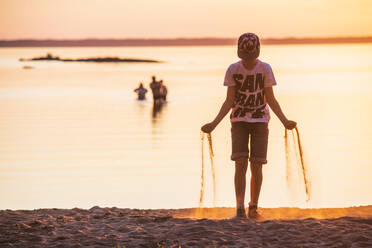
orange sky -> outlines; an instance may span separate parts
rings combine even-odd
[[[263,37],[279,37],[298,36],[302,37],[317,36],[363,36],[372,35],[372,0],[206,0],[0,0],[0,39],[13,39],[28,38],[39,39],[52,38],[56,39],[83,38],[164,38],[187,37],[235,37],[244,32],[254,32]]]

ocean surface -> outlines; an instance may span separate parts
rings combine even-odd
[[[214,118],[225,98],[226,89],[223,85],[225,71],[229,65],[237,61],[235,46],[213,46],[209,47],[110,47],[88,48],[0,48],[0,209],[71,208],[89,208],[95,206],[129,208],[185,208],[198,206],[201,181],[201,150],[200,127]],[[298,122],[311,189],[311,197],[307,202],[299,166],[291,172],[292,179],[287,179],[283,126],[272,112],[270,127],[268,164],[264,166],[264,179],[259,203],[263,207],[295,206],[300,207],[345,207],[372,204],[372,111],[372,44],[340,45],[270,45],[262,47],[260,59],[272,66],[278,84],[274,88],[276,96],[288,118]],[[235,206],[233,180],[234,167],[230,157],[231,147],[229,119],[226,117],[212,134],[216,180],[216,206]],[[116,63],[19,62],[19,58],[43,56],[48,52],[66,58],[113,56],[162,60],[157,64],[135,63]],[[168,88],[168,101],[157,113],[153,108],[151,92],[146,95],[148,100],[139,102],[133,91],[141,81],[147,87],[153,74],[164,81]],[[208,153],[205,152],[205,206],[213,207],[213,184]],[[246,202],[250,201],[248,188]],[[34,69],[22,69],[31,65]]]

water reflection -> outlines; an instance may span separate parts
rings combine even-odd
[[[139,116],[143,116],[147,109],[148,109],[148,105],[150,104],[148,100],[136,100],[136,103],[135,103],[137,107],[138,111],[138,113],[141,115]]]
[[[154,127],[159,125],[164,117],[164,112],[166,112],[166,109],[167,103],[163,103],[155,102],[153,103],[152,112],[152,123]]]
[[[153,121],[156,121],[156,115],[157,117],[158,113],[159,115],[162,109],[162,105],[164,104],[158,102],[154,102],[153,104],[152,113]]]

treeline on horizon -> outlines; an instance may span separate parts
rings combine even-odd
[[[30,39],[8,40],[0,40],[0,47],[75,47],[81,47],[88,46],[86,47],[115,46],[208,46],[231,45],[236,45],[237,39],[233,38],[176,38],[174,39],[75,39],[57,40],[50,39],[44,40]],[[329,44],[352,43],[372,43],[372,36],[367,36],[365,37],[345,37],[305,38],[295,38],[291,37],[287,38],[265,38],[261,39],[261,44],[272,45],[305,44]]]

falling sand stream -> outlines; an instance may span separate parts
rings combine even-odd
[[[297,126],[295,129],[296,133],[296,135],[295,136],[294,131],[288,132],[287,128],[286,130],[285,128],[285,143],[286,165],[286,180],[288,185],[290,186],[291,182],[292,174],[292,165],[291,154],[295,153],[296,158],[295,160],[297,164],[300,164],[300,168],[302,172],[302,176],[304,184],[306,196],[306,201],[309,201],[311,193],[310,192],[310,182],[308,174],[308,170],[306,165],[304,159],[303,149],[301,143],[300,135]],[[290,147],[289,134],[291,134],[293,139],[293,143],[294,151],[293,149],[292,153]],[[298,151],[297,149],[298,146]]]
[[[202,163],[201,180],[200,198],[199,203],[199,207],[203,206],[204,199],[205,183],[205,173],[204,154],[204,147],[205,133],[201,131],[201,159]],[[209,155],[211,164],[211,168],[213,183],[213,204],[215,207],[216,203],[216,187],[215,172],[213,156],[214,157],[212,142],[212,138],[210,133],[207,133],[207,138],[209,146]]]

